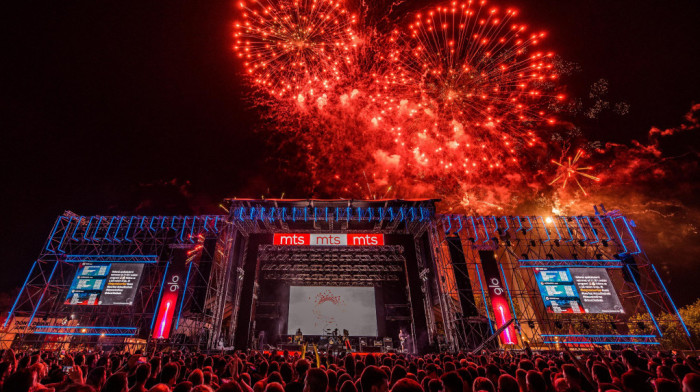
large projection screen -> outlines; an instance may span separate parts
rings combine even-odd
[[[322,335],[328,330],[338,329],[340,334],[345,328],[351,336],[377,336],[377,319],[375,303],[375,289],[371,287],[336,287],[314,286],[290,286],[289,314],[287,328],[288,335],[294,335],[299,328],[306,335]]]
[[[140,263],[101,262],[97,263],[86,262],[80,264],[66,298],[64,302],[65,305],[132,305],[140,282],[144,265]]]
[[[616,292],[606,270],[601,268],[536,268],[535,275],[543,301],[549,313],[625,313]]]

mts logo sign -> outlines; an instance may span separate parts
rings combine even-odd
[[[319,246],[377,246],[384,245],[384,239],[383,234],[328,234],[294,233],[274,233],[273,245]]]

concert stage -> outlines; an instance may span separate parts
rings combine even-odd
[[[206,350],[276,348],[293,343],[298,329],[306,342],[323,343],[346,330],[350,349],[360,352],[413,352],[477,350],[484,346],[495,348],[554,347],[561,345],[654,345],[661,334],[655,316],[662,311],[677,315],[677,323],[683,323],[656,270],[644,254],[634,232],[634,223],[618,213],[597,212],[590,216],[472,216],[436,213],[436,200],[251,200],[229,199],[224,202],[227,214],[188,216],[83,216],[68,212],[58,217],[36,262],[27,264],[28,276],[2,327],[0,341],[4,347],[140,347],[153,345]],[[651,315],[646,323],[631,322],[639,314]]]

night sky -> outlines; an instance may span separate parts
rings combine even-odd
[[[0,285],[5,292],[21,284],[57,216],[67,209],[80,214],[175,214],[217,212],[216,203],[224,197],[279,197],[283,191],[290,197],[306,197],[292,181],[281,177],[273,159],[276,150],[265,144],[266,133],[254,133],[258,116],[244,97],[249,93],[242,84],[239,67],[230,48],[231,24],[235,17],[234,1],[111,1],[89,0],[43,1],[5,1],[1,7],[0,126],[2,130],[2,180],[5,209],[0,230]],[[668,127],[677,125],[692,103],[700,102],[700,3],[696,1],[566,0],[515,0],[496,3],[518,7],[521,19],[550,32],[545,44],[565,59],[580,64],[582,71],[566,85],[569,96],[585,96],[589,85],[601,78],[609,80],[611,99],[627,101],[632,106],[629,115],[595,128],[589,138],[626,143],[635,138],[644,138],[651,126]],[[696,299],[698,290],[675,284],[671,290],[681,306]],[[682,275],[684,266],[672,266],[670,279]]]

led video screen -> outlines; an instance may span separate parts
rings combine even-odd
[[[377,336],[377,318],[375,306],[375,291],[373,287],[333,287],[311,286],[290,286],[290,293],[288,327],[288,334],[293,336],[299,328],[306,335],[322,335],[337,328],[340,335],[345,328],[351,336]]]
[[[68,305],[132,305],[140,282],[144,265],[140,263],[111,263],[107,262],[93,263],[80,263],[64,303]]]
[[[543,300],[548,312],[553,313],[625,313],[606,270],[602,268],[537,268],[534,274]]]

